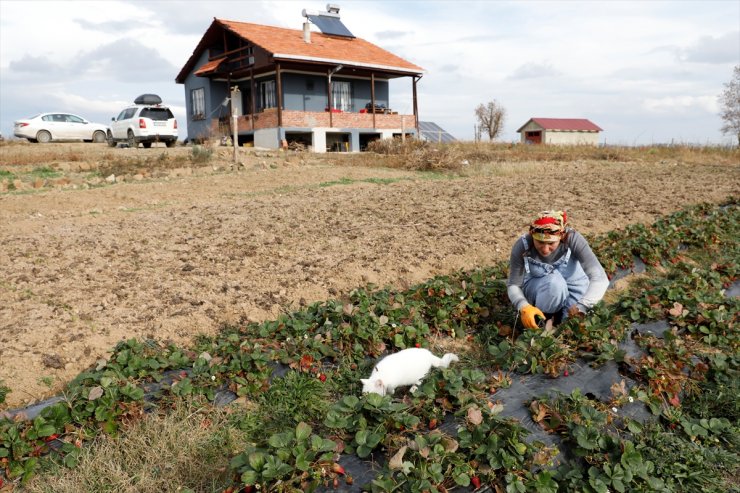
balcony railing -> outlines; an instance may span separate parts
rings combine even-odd
[[[282,110],[282,127],[305,128],[325,127],[338,128],[389,129],[408,129],[417,127],[414,115],[360,113],[336,112],[331,114],[331,120],[328,112],[310,112],[290,110]],[[238,132],[244,132],[268,128],[274,128],[278,126],[278,113],[276,108],[270,108],[254,115],[246,115],[238,117]],[[218,129],[218,119],[214,119],[213,126]],[[230,121],[229,117],[222,117],[222,122]]]

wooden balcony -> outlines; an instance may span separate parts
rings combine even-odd
[[[417,127],[414,115],[360,113],[340,112],[331,113],[331,125],[329,112],[309,112],[290,110],[282,110],[282,127],[295,128],[314,128],[318,127],[344,129],[354,128],[367,129],[409,129]],[[240,133],[255,130],[278,127],[278,113],[276,108],[270,108],[254,115],[246,115],[238,117],[238,129]],[[214,119],[212,127],[218,128],[218,119]]]

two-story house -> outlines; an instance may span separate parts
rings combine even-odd
[[[329,12],[313,13],[304,11],[306,21],[302,29],[291,29],[218,19],[214,19],[176,79],[177,83],[184,84],[186,100],[188,140],[196,141],[233,134],[232,122],[236,121],[239,144],[270,148],[278,148],[298,141],[316,152],[334,151],[351,152],[363,150],[372,140],[418,134],[417,84],[423,74],[423,69],[367,41],[353,36],[340,20],[337,7],[328,4]],[[389,80],[407,76],[412,82],[413,114],[400,114],[390,105]],[[318,26],[322,32],[311,31],[309,22]]]

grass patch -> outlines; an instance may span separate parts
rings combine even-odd
[[[30,177],[46,179],[58,178],[58,177],[62,176],[62,173],[51,168],[47,166],[43,166],[41,167],[37,167],[28,173]]]
[[[295,428],[299,422],[320,423],[325,416],[331,402],[330,385],[320,381],[316,376],[298,372],[291,371],[282,378],[275,379],[267,391],[258,396],[253,402],[254,407],[250,407],[250,411],[241,416],[237,421],[237,425],[246,435],[251,440],[258,440],[262,437],[271,435],[283,431],[287,428]]]
[[[68,470],[60,463],[53,464],[44,475],[27,485],[26,491],[33,493],[68,493],[91,492],[159,493],[168,491],[221,492],[232,482],[227,468],[232,452],[243,446],[229,422],[231,418],[222,410],[216,410],[207,405],[202,408],[193,402],[177,401],[167,413],[147,415],[114,437],[103,434],[81,450],[76,467]]]
[[[410,139],[403,142],[398,139],[387,139],[371,143],[368,147],[368,152],[350,155],[342,155],[340,159],[333,160],[338,164],[374,167],[386,167],[425,171],[435,170],[443,172],[463,173],[472,167],[483,165],[497,165],[488,171],[497,174],[508,174],[521,172],[521,165],[536,166],[561,161],[631,162],[653,164],[679,164],[733,166],[740,162],[740,148],[732,146],[695,146],[682,144],[645,146],[584,146],[528,145],[519,143],[461,142],[439,144]]]
[[[204,164],[208,162],[212,159],[213,151],[210,147],[198,145],[192,146],[190,161],[195,164]]]
[[[357,182],[357,180],[355,180],[348,178],[341,178],[340,180],[336,180],[332,181],[324,182],[319,183],[318,187],[328,187],[338,185],[349,185]]]
[[[5,402],[7,395],[10,391],[10,388],[5,385],[3,380],[0,380],[0,404],[2,404]]]
[[[377,178],[357,179],[353,179],[344,177],[339,180],[318,183],[318,187],[327,187],[339,185],[350,185],[356,183],[369,183],[379,185],[385,185],[402,181],[409,179],[407,178]]]

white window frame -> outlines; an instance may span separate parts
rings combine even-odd
[[[353,110],[352,106],[352,84],[348,81],[332,81],[332,108],[346,112],[350,112]]]
[[[192,120],[201,120],[205,119],[205,88],[203,87],[191,89],[191,112]]]
[[[265,109],[277,107],[276,80],[268,80],[260,82],[260,107],[263,111]]]

